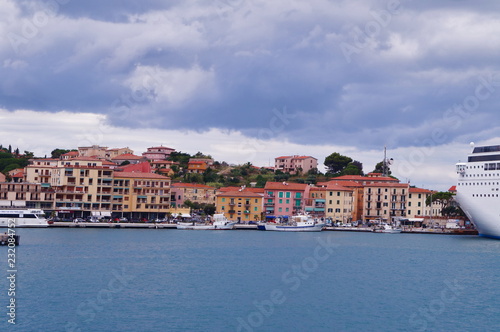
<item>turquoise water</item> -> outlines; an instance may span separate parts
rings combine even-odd
[[[0,286],[2,309],[0,331],[26,331],[500,331],[500,242],[473,236],[351,233],[347,232],[291,233],[251,231],[202,231],[103,229],[17,229],[22,241],[16,252],[16,326],[8,323],[7,247],[0,247]]]

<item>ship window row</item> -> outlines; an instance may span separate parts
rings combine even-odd
[[[500,174],[498,173],[495,174],[491,173],[489,174],[466,174],[465,177],[479,177],[483,176],[488,177],[500,177]]]
[[[494,183],[496,182],[487,182],[489,183],[483,182],[485,183],[481,182],[473,182],[469,183],[466,182],[462,183],[458,183],[458,185],[491,185],[489,186],[494,185],[500,185],[500,183],[498,182]],[[498,191],[498,188],[497,189]]]
[[[474,194],[471,196],[476,197],[499,197],[499,194]]]

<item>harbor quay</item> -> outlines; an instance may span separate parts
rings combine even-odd
[[[81,222],[77,223],[69,222],[54,222],[47,227],[52,228],[97,228],[132,229],[177,229],[177,223],[141,223],[119,222]],[[478,235],[477,231],[473,229],[465,229],[419,228],[404,228],[401,233],[424,234],[434,234],[457,235]],[[337,227],[325,226],[322,231],[354,232],[373,232],[373,228],[369,227]],[[234,230],[259,230],[256,224],[234,224]]]

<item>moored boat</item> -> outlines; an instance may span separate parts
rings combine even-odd
[[[0,227],[5,228],[9,227],[14,228],[41,227],[47,227],[48,225],[47,219],[44,216],[44,211],[40,209],[20,208],[13,208],[11,209],[4,209],[0,210]]]
[[[315,219],[314,219],[308,215],[298,215],[291,217],[291,221],[284,223],[271,223],[269,222],[264,225],[265,231],[284,231],[293,232],[316,231],[314,232],[322,231],[326,224]]]
[[[223,214],[214,214],[212,222],[202,222],[198,221],[184,222],[177,222],[177,229],[188,230],[226,230],[233,229],[236,222],[228,220]]]
[[[382,233],[393,233],[393,234],[402,232],[402,229],[393,226],[385,223],[384,223],[379,226],[374,228],[373,231],[373,232]]]

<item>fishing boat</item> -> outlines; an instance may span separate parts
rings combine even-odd
[[[18,208],[13,208],[11,209],[6,209],[0,210],[0,228],[12,228],[43,227],[47,227],[48,225],[47,219],[44,216],[44,211],[40,209]]]
[[[395,227],[386,223],[384,223],[375,228],[374,227],[373,232],[380,233],[401,233],[403,229]]]
[[[188,230],[226,230],[233,229],[236,222],[228,220],[223,214],[214,214],[212,222],[203,222],[199,220],[194,220],[187,222],[185,221],[181,222],[177,222],[177,229]]]
[[[269,222],[264,225],[265,231],[280,231],[297,232],[312,231],[317,232],[322,231],[326,224],[315,219],[308,215],[300,215],[292,216],[288,222],[279,222],[275,223]]]

